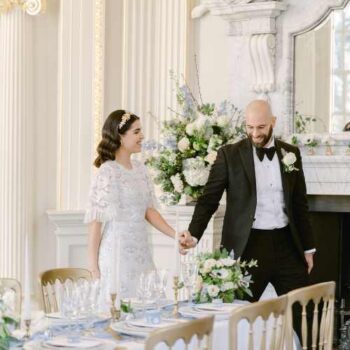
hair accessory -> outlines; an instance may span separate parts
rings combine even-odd
[[[122,115],[121,122],[119,124],[119,130],[122,129],[122,128],[131,117],[131,113],[130,112],[126,112]]]

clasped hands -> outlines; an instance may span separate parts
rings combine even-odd
[[[186,230],[179,233],[179,243],[180,247],[179,250],[182,255],[188,254],[187,253],[187,249],[194,248],[197,244],[198,240],[194,237],[193,237],[189,231]]]

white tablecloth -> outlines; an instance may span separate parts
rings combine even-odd
[[[229,350],[229,327],[228,320],[214,321],[213,338],[213,349]],[[101,349],[106,350],[114,349],[115,346],[120,346],[129,350],[141,350],[145,348],[141,339],[135,341],[125,341],[119,342],[115,341],[106,343]],[[245,321],[241,321],[238,327],[238,349],[247,350],[248,334],[248,323]],[[32,341],[25,345],[24,349],[33,350],[45,349],[40,346],[41,341]],[[254,326],[254,332],[258,333],[262,331],[262,323],[259,319]],[[182,350],[185,348],[182,340],[179,340],[172,349],[177,350]],[[260,336],[255,337],[256,342],[255,343],[254,349],[258,350],[261,348],[260,343]],[[195,337],[189,346],[189,350],[193,349],[197,349],[197,341]],[[163,344],[159,344],[156,348],[156,350],[162,350],[169,349]]]

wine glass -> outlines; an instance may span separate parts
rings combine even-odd
[[[68,340],[73,343],[79,341],[79,333],[75,331],[74,326],[75,322],[74,321],[78,322],[79,314],[79,305],[81,297],[80,294],[80,290],[75,284],[68,288],[64,288],[62,301],[61,308],[62,315],[66,318],[70,327],[69,335],[68,336]]]
[[[162,299],[166,299],[166,289],[168,280],[169,272],[167,269],[158,269],[157,272],[159,277],[160,285],[160,298]]]
[[[157,270],[152,270],[149,275],[150,281],[149,280],[150,284],[151,294],[152,299],[155,299],[156,304],[156,308],[159,309],[160,305],[160,300],[162,289],[162,281],[159,275]]]
[[[196,282],[196,280],[198,273],[198,264],[194,261],[186,261],[188,262],[184,262],[181,266],[182,279],[185,287],[186,287],[188,294],[188,304],[191,305],[193,296],[192,294],[193,288]]]
[[[150,281],[150,275],[147,273],[141,273],[140,277],[139,278],[139,282],[137,290],[137,294],[141,301],[143,314],[145,317],[146,301],[149,297],[150,299],[151,294]]]

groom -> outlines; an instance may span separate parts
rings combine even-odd
[[[315,251],[315,243],[309,219],[305,182],[302,166],[300,152],[297,148],[274,138],[273,131],[276,120],[268,103],[262,100],[255,100],[248,105],[245,111],[247,138],[236,143],[224,146],[219,151],[203,193],[196,206],[187,234],[187,247],[193,247],[196,240],[190,240],[191,235],[199,240],[202,236],[211,217],[218,207],[222,194],[226,190],[226,209],[222,234],[221,246],[229,251],[234,250],[235,256],[241,256],[243,260],[258,259],[258,267],[250,269],[254,283],[250,285],[253,295],[252,301],[258,300],[269,282],[273,284],[278,295],[285,294],[291,290],[309,285],[309,274],[313,267],[313,255]],[[282,161],[285,153],[290,162]]]

